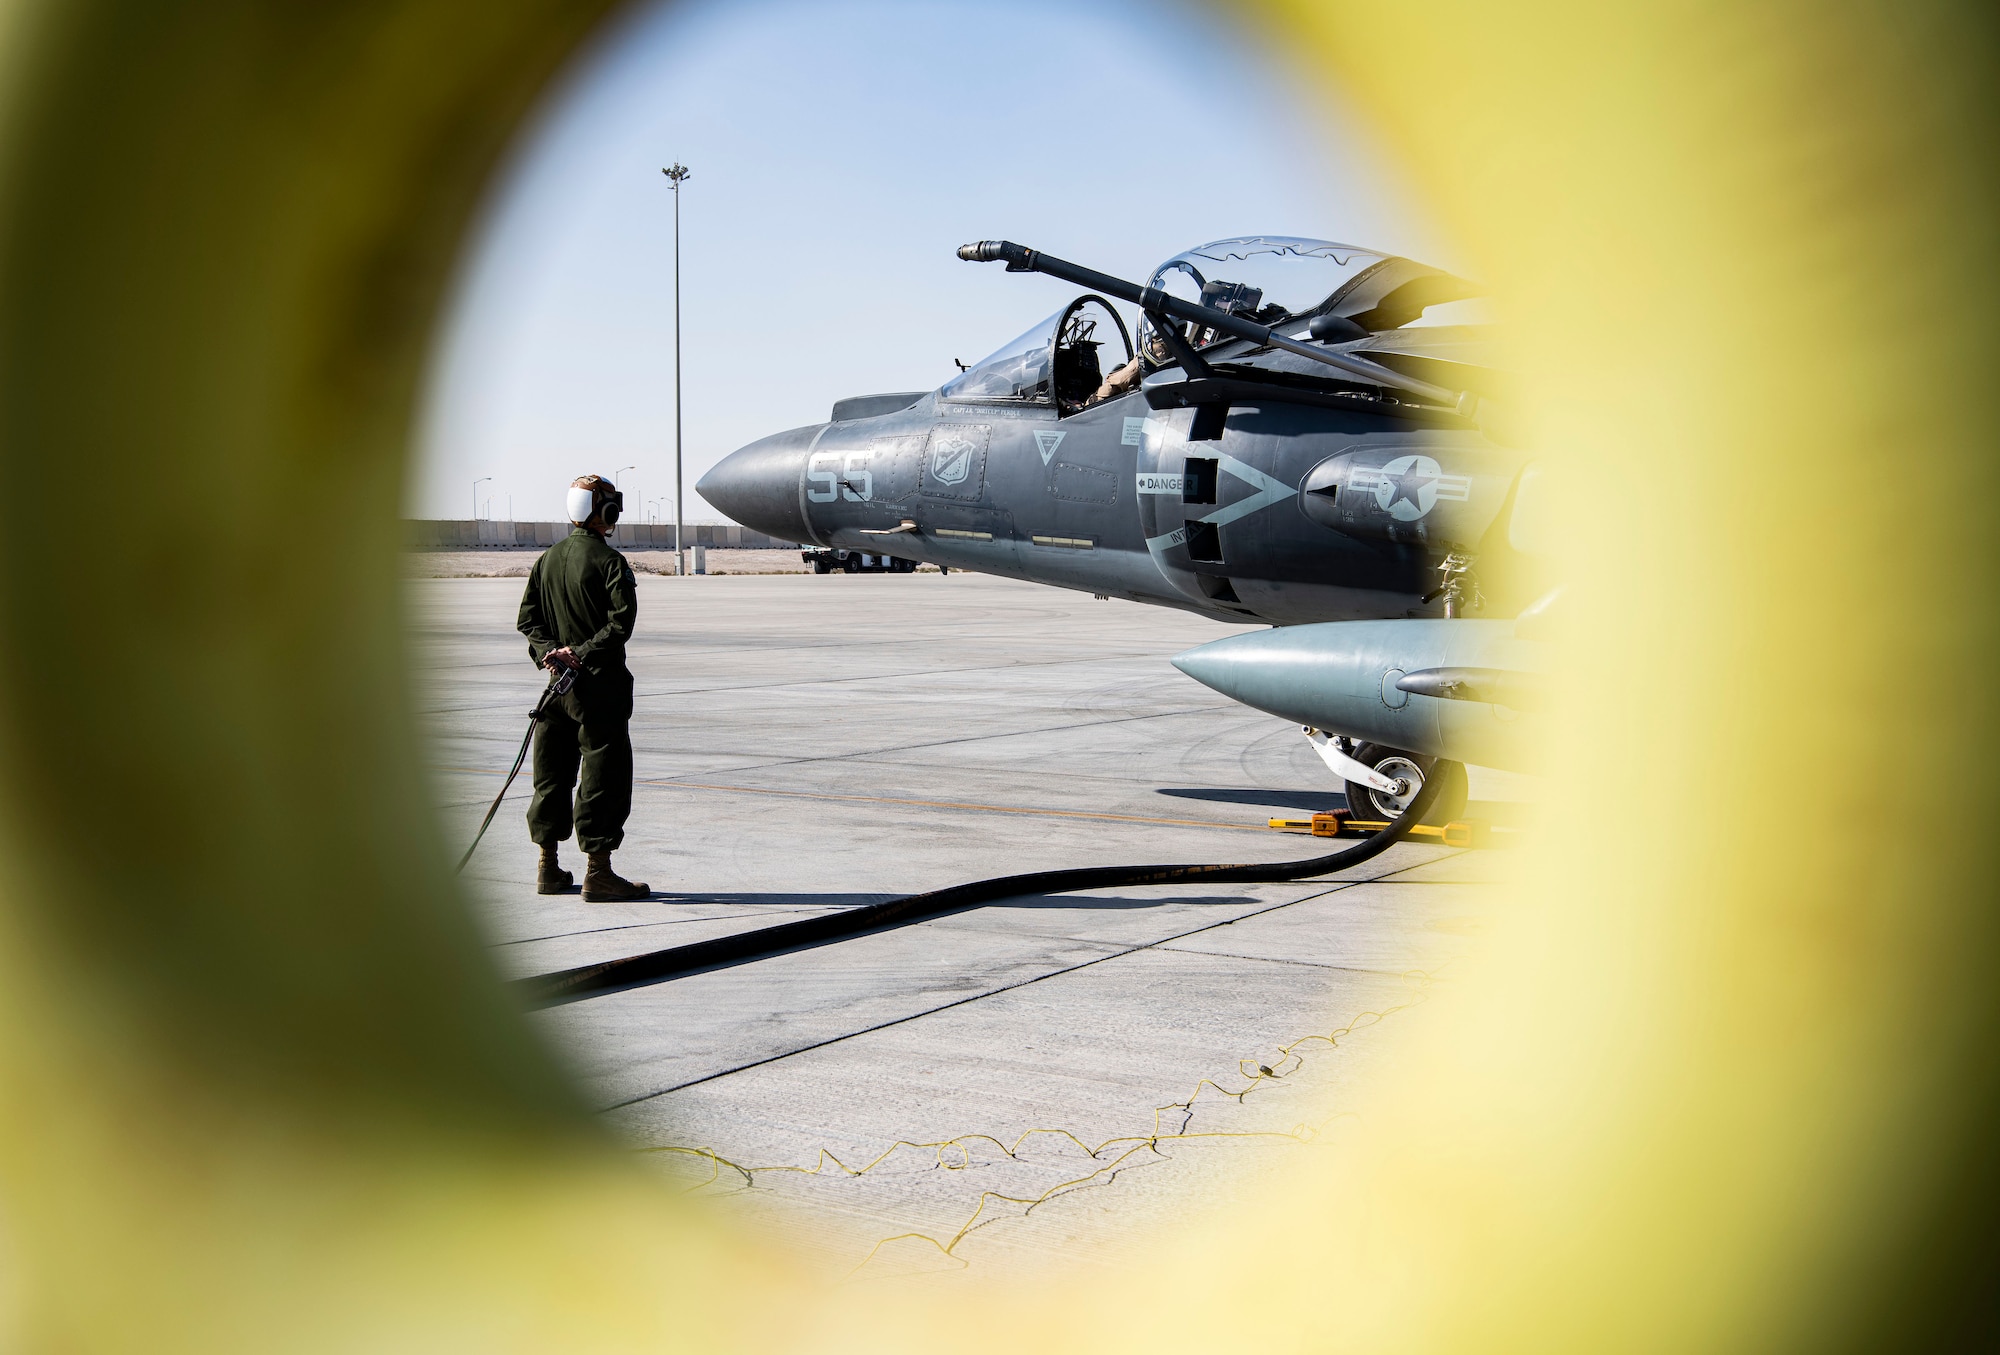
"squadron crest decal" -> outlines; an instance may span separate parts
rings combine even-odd
[[[965,481],[970,471],[972,453],[976,450],[976,444],[969,438],[952,434],[942,434],[934,440],[931,455],[931,473],[940,484],[955,486]]]
[[[1373,494],[1377,506],[1399,521],[1414,521],[1427,515],[1439,500],[1465,501],[1469,496],[1470,477],[1444,474],[1437,461],[1425,455],[1403,455],[1378,468],[1355,467],[1349,474],[1349,484],[1356,491]]]

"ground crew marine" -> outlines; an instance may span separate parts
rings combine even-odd
[[[622,509],[622,494],[603,476],[586,476],[575,481],[568,494],[572,533],[540,555],[529,575],[516,624],[538,666],[576,671],[572,689],[547,708],[535,731],[533,757],[534,793],[526,815],[531,838],[541,849],[537,892],[562,893],[574,886],[573,876],[560,866],[556,845],[574,832],[587,861],[582,893],[587,901],[610,901],[648,897],[648,886],[623,879],[612,870],[610,855],[620,847],[631,803],[633,770],[629,725],[633,709],[634,682],[625,662],[625,649],[636,621],[636,596],[631,565],[604,540]]]

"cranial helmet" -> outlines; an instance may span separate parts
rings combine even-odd
[[[566,505],[568,516],[573,523],[588,524],[595,518],[608,528],[616,525],[624,505],[623,495],[610,480],[596,474],[577,478],[568,491]]]

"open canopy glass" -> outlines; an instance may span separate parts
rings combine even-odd
[[[1388,256],[1349,245],[1296,237],[1254,236],[1217,241],[1187,250],[1160,265],[1149,284],[1168,293],[1267,324],[1314,311],[1351,279]]]
[[[1215,241],[1180,253],[1156,268],[1149,285],[1168,293],[1272,327],[1326,313],[1348,316],[1369,332],[1427,322],[1426,311],[1477,296],[1479,288],[1427,265],[1351,245],[1300,237],[1252,236]],[[1141,349],[1154,361],[1166,360],[1147,322],[1141,330]],[[1224,337],[1205,330],[1186,335],[1199,348]]]

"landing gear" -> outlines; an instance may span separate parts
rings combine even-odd
[[[1438,759],[1369,743],[1360,743],[1349,755],[1386,777],[1401,783],[1407,788],[1399,793],[1371,788],[1352,781],[1345,782],[1346,797],[1355,819],[1383,821],[1393,819],[1412,801],[1438,763]],[[1446,762],[1442,774],[1449,778],[1423,821],[1437,826],[1463,818],[1469,793],[1463,764]]]

